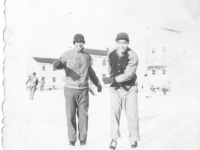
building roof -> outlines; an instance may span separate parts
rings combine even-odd
[[[86,49],[85,47],[85,50],[88,54],[93,55],[103,56],[107,56],[107,52],[109,51],[105,50],[101,50],[91,49]]]
[[[37,62],[42,63],[46,63],[53,64],[54,60],[55,61],[59,59],[51,58],[45,58],[33,57],[33,59]]]
[[[105,50],[101,50],[89,49],[85,49],[86,52],[91,55],[103,56],[107,56],[107,52],[109,51]],[[54,61],[59,60],[55,58],[45,58],[37,57],[33,57],[33,59],[37,62],[42,63],[46,63],[53,64]]]

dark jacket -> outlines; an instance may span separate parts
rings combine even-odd
[[[129,48],[127,48],[127,50],[123,56],[119,56],[116,48],[114,48],[108,52],[108,70],[111,76],[111,77],[115,77],[116,82],[120,84],[120,85],[126,89],[128,89],[132,86],[137,84],[136,82],[137,79],[136,72],[138,64],[138,58],[136,53]],[[110,85],[113,86],[113,85],[114,84]]]

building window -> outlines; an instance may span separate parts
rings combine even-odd
[[[152,70],[152,75],[155,75],[155,70]]]
[[[103,60],[102,64],[103,62],[103,66],[106,66],[106,59],[103,59]]]
[[[163,47],[163,52],[166,52],[166,47]]]
[[[152,53],[155,53],[155,48],[153,48],[152,51]]]
[[[56,77],[53,77],[53,82],[56,82]]]
[[[106,74],[102,74],[102,77],[105,78],[106,76]]]
[[[164,68],[163,70],[163,74],[166,74],[166,70]]]
[[[57,71],[56,70],[53,66],[53,71]]]
[[[42,70],[45,71],[45,66],[42,66]]]
[[[93,58],[91,58],[91,65],[93,65]]]

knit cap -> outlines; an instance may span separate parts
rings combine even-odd
[[[75,43],[76,42],[84,42],[85,44],[84,36],[81,34],[77,34],[74,36],[73,43],[74,45]]]
[[[116,41],[121,40],[127,40],[125,41],[129,42],[129,37],[127,33],[123,32],[122,32],[118,34],[117,33]]]

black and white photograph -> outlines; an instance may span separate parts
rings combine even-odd
[[[2,35],[1,42],[1,95],[1,148],[5,150],[133,150],[200,150],[200,13],[200,0],[194,0],[33,0],[6,0],[1,3],[1,31]]]

